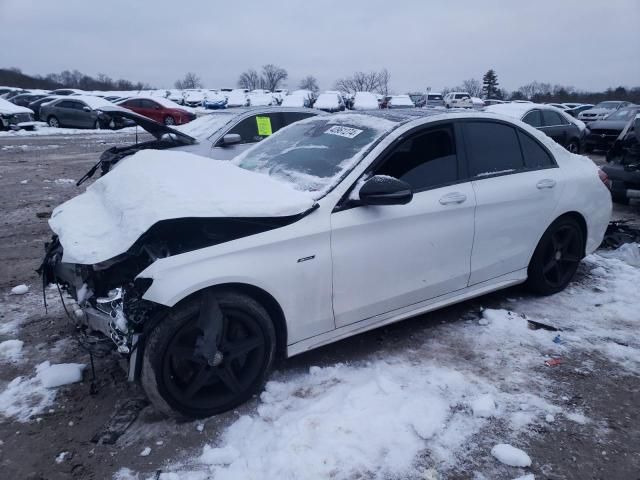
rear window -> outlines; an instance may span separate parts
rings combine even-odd
[[[429,100],[443,100],[443,96],[441,95],[429,94],[428,97]]]

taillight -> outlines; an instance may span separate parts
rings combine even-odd
[[[600,179],[609,190],[611,189],[611,182],[609,179],[608,175],[603,170],[599,168],[598,171],[598,175]]]

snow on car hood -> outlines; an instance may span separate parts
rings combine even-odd
[[[611,113],[616,110],[614,108],[608,109],[610,108],[591,108],[593,109],[589,109],[582,112],[580,113],[597,114],[602,114]]]
[[[16,105],[4,99],[0,99],[0,114],[8,114],[25,113],[29,113],[33,114],[34,113],[31,109],[24,107]]]
[[[108,260],[128,250],[142,234],[159,221],[187,217],[263,217],[286,216],[302,213],[313,206],[314,201],[309,194],[295,190],[287,185],[262,174],[249,171],[227,162],[217,161],[184,152],[143,150],[128,158],[112,171],[87,188],[85,192],[55,208],[48,225],[57,234],[64,249],[63,261],[68,263],[95,264]]]

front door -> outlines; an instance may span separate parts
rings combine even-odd
[[[437,297],[467,287],[470,270],[470,258],[473,239],[475,198],[472,187],[461,170],[453,125],[448,123],[418,131],[399,141],[378,166],[365,175],[389,175],[410,183],[414,192],[413,200],[406,205],[378,206],[359,205],[334,212],[331,219],[331,241],[333,268],[334,312],[337,328]]]

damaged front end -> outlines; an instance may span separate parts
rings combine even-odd
[[[140,277],[140,273],[157,260],[256,234],[292,223],[309,212],[293,216],[264,218],[185,218],[160,221],[143,234],[127,251],[107,261],[91,265],[63,262],[64,249],[56,235],[45,246],[45,256],[38,270],[42,278],[43,288],[50,284],[56,284],[74,300],[67,310],[79,328],[89,334],[99,333],[111,339],[116,350],[129,359],[129,381],[138,380],[145,335],[154,328],[154,319],[161,318],[158,314],[168,307],[143,299],[144,294],[152,285],[153,279]]]
[[[128,358],[129,362],[129,381],[137,380],[140,369],[140,347],[145,330],[149,325],[151,316],[167,307],[141,299],[145,292],[151,285],[152,279],[135,278],[136,274],[141,271],[139,262],[132,262],[130,258],[93,266],[67,263],[62,262],[63,249],[56,235],[52,237],[52,241],[45,246],[46,253],[38,272],[42,277],[43,287],[50,284],[57,284],[60,289],[68,294],[74,300],[64,309],[71,315],[77,326],[85,333],[91,335],[103,335],[111,339],[117,352]]]

